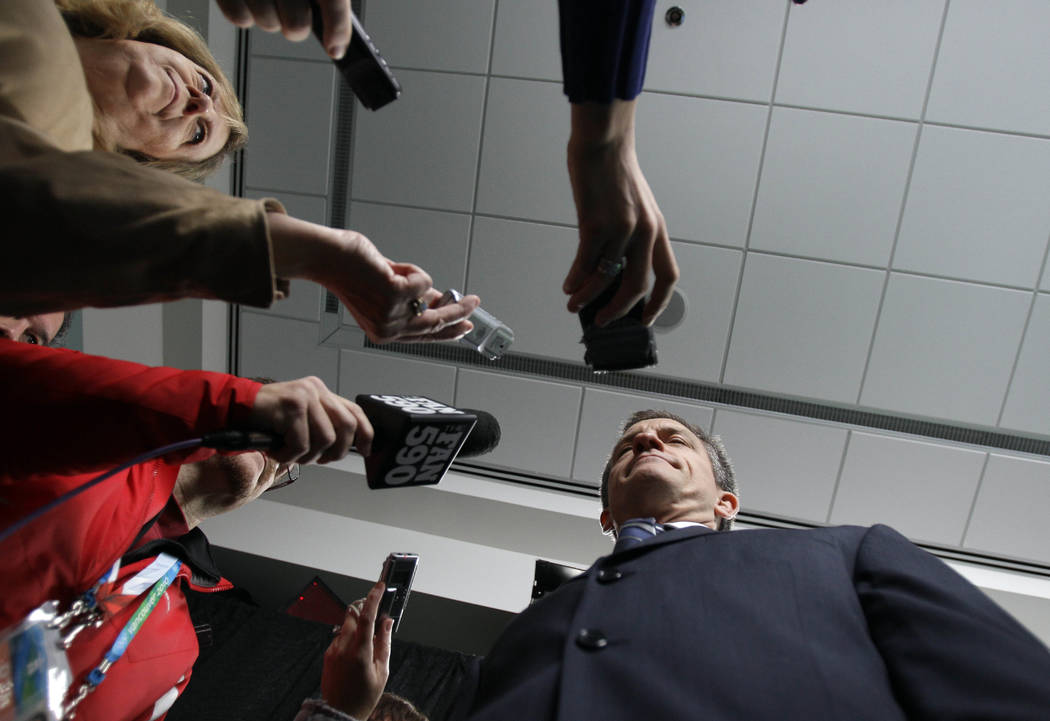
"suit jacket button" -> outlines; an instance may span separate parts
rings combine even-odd
[[[623,578],[623,572],[618,568],[612,567],[601,569],[598,574],[597,579],[599,583],[606,584],[614,582]]]
[[[579,647],[588,650],[596,650],[604,648],[608,645],[608,641],[605,635],[599,630],[589,629],[580,629],[577,635],[576,642]]]

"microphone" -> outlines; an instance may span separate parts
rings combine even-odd
[[[371,454],[365,458],[366,476],[369,487],[373,489],[437,484],[459,454],[472,456],[490,452],[500,441],[500,426],[492,415],[483,411],[456,409],[422,396],[361,394],[354,398],[371,422],[375,431]]]

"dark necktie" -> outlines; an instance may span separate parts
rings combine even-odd
[[[662,527],[656,523],[654,518],[630,519],[619,528],[613,553],[617,553],[636,545],[662,531]]]

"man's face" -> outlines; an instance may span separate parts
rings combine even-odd
[[[21,317],[0,316],[0,336],[16,341],[40,345],[48,345],[53,341],[63,323],[65,316],[64,312],[52,313]]]
[[[738,505],[736,496],[717,487],[708,453],[699,438],[684,426],[672,419],[658,418],[638,422],[627,429],[614,448],[608,483],[609,507],[602,512],[602,523],[604,528],[617,527],[631,518],[654,517],[658,522],[693,521],[717,528],[720,518],[734,516]]]

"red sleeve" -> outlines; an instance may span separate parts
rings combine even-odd
[[[220,429],[244,427],[261,384],[226,374],[155,367],[0,339],[0,405],[6,418],[0,466],[0,479],[24,479],[36,474],[77,473],[105,470],[152,449]],[[212,454],[183,452],[168,457],[169,462],[199,460]]]

